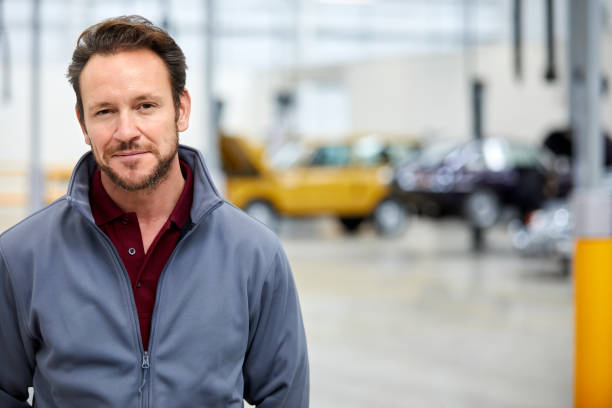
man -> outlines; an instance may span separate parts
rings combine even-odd
[[[86,143],[92,148],[75,166],[66,195],[0,235],[0,408],[26,407],[27,387],[33,386],[36,407],[242,407],[243,399],[258,407],[307,407],[309,395],[308,359],[299,302],[289,265],[277,239],[270,231],[223,200],[213,185],[198,151],[178,145],[178,133],[187,130],[190,112],[190,95],[184,87],[186,66],[183,53],[170,36],[140,16],[114,18],[90,27],[80,36],[67,74],[77,97],[76,112]]]

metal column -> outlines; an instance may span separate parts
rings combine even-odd
[[[0,0],[0,52],[2,55],[2,101],[7,103],[11,98],[11,74],[10,51],[10,46],[8,36],[8,30],[6,29],[4,9],[4,0]]]
[[[206,121],[206,130],[204,133],[204,148],[207,165],[217,186],[221,191],[225,190],[224,178],[221,169],[218,121],[216,112],[218,111],[216,99],[214,95],[215,62],[216,56],[215,50],[217,29],[216,0],[205,0],[206,14],[205,53],[204,70],[204,94],[205,96],[204,117]]]
[[[170,25],[170,14],[171,8],[170,1],[168,0],[159,0],[159,5],[161,12],[161,26],[165,31],[169,33],[171,32]]]
[[[554,0],[546,0],[546,60],[545,79],[549,82],[555,81],[557,77],[557,73],[555,57],[555,50],[556,46],[555,35],[555,15]]]
[[[603,140],[600,125],[600,108],[601,86],[600,61],[601,31],[603,11],[600,0],[568,1],[569,10],[570,118],[574,148],[574,191],[573,200],[575,219],[575,257],[574,261],[575,297],[575,360],[574,407],[596,408],[612,406],[612,195],[601,186],[601,177],[604,160]]]
[[[522,0],[514,0],[513,5],[513,53],[514,71],[516,79],[521,79],[523,71],[522,46],[523,42],[522,27]]]
[[[464,71],[468,92],[469,103],[467,104],[471,109],[471,127],[470,131],[473,138],[477,140],[482,140],[484,136],[483,126],[484,96],[485,85],[479,78],[477,67],[477,55],[476,50],[478,41],[478,30],[476,24],[478,19],[474,18],[477,11],[477,3],[473,0],[463,0],[462,6],[463,18],[463,49]],[[472,250],[477,252],[482,251],[485,247],[485,231],[481,228],[474,226],[470,226],[470,231]]]
[[[483,107],[485,85],[481,80],[474,78],[471,85],[472,91],[472,134],[474,139],[482,141],[484,137],[483,128]],[[485,249],[485,232],[483,228],[475,226],[471,226],[471,231],[472,249],[477,252]]]
[[[33,212],[41,208],[43,204],[43,181],[41,159],[41,137],[40,133],[41,107],[40,76],[40,0],[32,0],[31,43],[31,127],[30,150],[30,157],[29,180],[30,184],[29,199],[29,211]]]

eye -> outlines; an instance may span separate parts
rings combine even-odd
[[[98,111],[97,111],[95,115],[98,116],[102,116],[111,113],[111,109],[103,109]]]
[[[141,103],[143,104],[139,105],[139,109],[144,110],[149,110],[155,107],[153,103]]]

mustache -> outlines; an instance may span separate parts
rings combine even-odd
[[[155,151],[152,146],[148,145],[143,145],[134,140],[128,141],[122,141],[111,149],[105,153],[109,156],[125,151],[145,150],[150,151]]]

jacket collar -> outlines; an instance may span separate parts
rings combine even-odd
[[[190,213],[191,219],[194,224],[198,224],[201,219],[205,214],[223,201],[219,193],[214,184],[200,152],[193,148],[183,145],[179,145],[179,157],[188,164],[192,171],[194,179],[194,184],[193,199]],[[89,192],[91,179],[97,166],[94,158],[92,152],[87,152],[80,158],[73,171],[69,183],[66,196],[71,205],[92,222],[94,221],[89,200]]]

